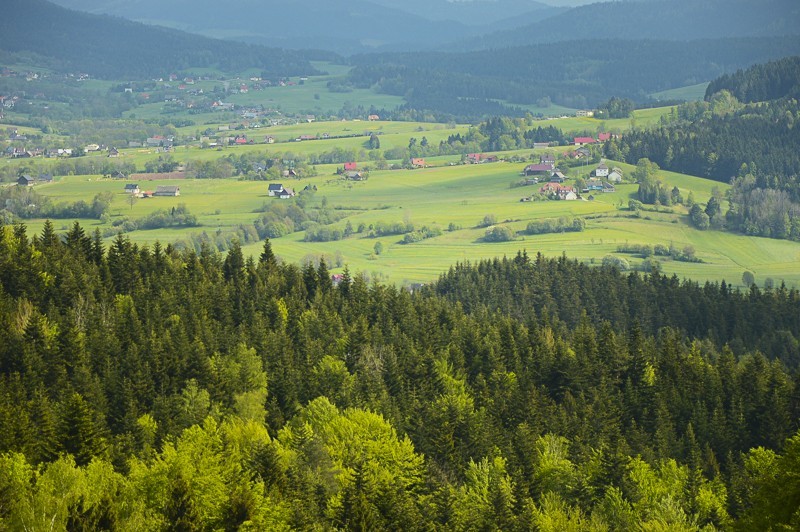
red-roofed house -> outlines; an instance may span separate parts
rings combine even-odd
[[[598,141],[601,142],[605,142],[611,139],[612,136],[611,133],[599,133],[598,136]]]
[[[589,137],[575,137],[574,140],[574,145],[577,146],[583,146],[587,144],[593,144],[597,141],[593,138]]]
[[[480,163],[483,156],[479,153],[472,153],[467,155],[467,160],[468,162],[473,164]]]
[[[347,171],[355,171],[357,168],[357,163],[355,162],[345,162],[344,165],[344,170]]]
[[[411,158],[411,166],[417,168],[424,167],[426,166],[424,158]]]

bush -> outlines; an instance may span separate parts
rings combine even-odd
[[[515,236],[513,231],[509,228],[505,226],[495,226],[488,229],[485,234],[484,239],[487,242],[503,242],[510,241],[514,240]]]
[[[602,262],[603,266],[616,268],[620,271],[628,271],[630,268],[629,262],[625,258],[618,257],[611,255],[606,255]]]

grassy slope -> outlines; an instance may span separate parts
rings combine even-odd
[[[759,283],[768,276],[792,284],[800,284],[800,243],[734,235],[715,231],[701,232],[688,227],[683,214],[642,213],[650,219],[630,217],[629,211],[620,209],[635,192],[636,184],[622,185],[615,194],[600,194],[595,201],[519,203],[519,198],[533,192],[535,187],[509,188],[517,179],[523,163],[499,163],[494,164],[438,167],[417,170],[372,172],[369,182],[345,183],[333,179],[334,166],[321,166],[319,177],[285,184],[299,188],[310,183],[319,187],[315,203],[326,197],[330,206],[357,209],[348,219],[354,225],[408,220],[418,225],[438,225],[444,229],[451,223],[463,228],[420,243],[402,245],[398,236],[372,239],[360,234],[339,242],[305,243],[301,232],[273,241],[275,252],[288,261],[300,261],[311,254],[341,255],[352,271],[359,271],[397,283],[429,281],[457,261],[514,254],[521,249],[553,255],[563,254],[596,264],[623,243],[692,245],[706,264],[691,264],[667,261],[662,263],[664,271],[700,280],[713,279],[739,283],[745,268],[754,272]],[[122,216],[140,217],[154,210],[184,203],[199,217],[204,227],[184,230],[169,229],[131,232],[130,238],[136,242],[173,241],[191,232],[226,230],[235,225],[252,223],[257,209],[266,201],[281,201],[266,197],[266,183],[229,180],[189,180],[157,183],[181,185],[182,197],[139,200],[131,207],[125,202],[124,182],[82,177],[62,177],[56,184],[39,186],[39,191],[67,200],[85,199],[105,189],[115,193],[112,220]],[[480,242],[484,230],[475,226],[487,213],[521,232],[530,220],[562,216],[589,216],[585,233],[520,236],[513,243],[489,244]],[[705,201],[713,186],[725,186],[690,176],[662,172],[664,182],[693,192],[698,201]],[[381,240],[385,251],[376,259],[372,253],[376,241]],[[96,221],[86,220],[87,229],[107,228]],[[245,252],[258,254],[260,244],[245,247]],[[69,221],[56,221],[56,228],[67,228]],[[29,223],[32,231],[40,230],[41,222]],[[140,182],[140,186],[154,188],[156,183]],[[634,264],[640,260],[626,256]],[[632,166],[618,165],[629,171]]]

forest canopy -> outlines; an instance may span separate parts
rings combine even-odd
[[[120,234],[108,247],[76,223],[66,234],[57,234],[49,222],[39,234],[29,235],[24,226],[0,226],[0,490],[6,497],[0,524],[12,528],[47,520],[60,528],[234,528],[471,529],[531,530],[557,521],[565,526],[622,529],[659,523],[685,529],[793,523],[795,486],[798,419],[797,370],[800,363],[800,293],[785,287],[739,291],[723,283],[699,284],[657,274],[622,273],[614,267],[592,267],[568,259],[526,255],[455,266],[436,283],[415,292],[368,282],[346,270],[335,286],[325,262],[300,266],[279,261],[267,239],[259,258],[245,258],[236,244],[224,257],[205,247],[198,252],[135,244]]]

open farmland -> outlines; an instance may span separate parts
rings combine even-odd
[[[743,236],[715,231],[698,231],[688,226],[684,208],[671,213],[643,211],[637,216],[626,209],[637,188],[635,184],[620,185],[615,193],[599,194],[594,201],[556,201],[520,202],[520,198],[536,192],[537,186],[511,188],[524,164],[500,162],[476,165],[447,165],[414,170],[371,171],[368,181],[350,182],[335,178],[335,165],[317,166],[317,177],[282,182],[298,190],[309,184],[319,189],[308,202],[308,208],[319,208],[323,201],[331,208],[348,215],[332,226],[341,229],[349,222],[354,229],[363,224],[366,229],[343,240],[327,242],[305,242],[303,231],[272,240],[275,252],[286,261],[298,262],[321,256],[374,278],[402,284],[431,281],[455,262],[515,254],[520,250],[554,256],[563,254],[598,265],[608,253],[625,258],[635,267],[642,259],[626,254],[616,254],[617,246],[627,244],[672,245],[680,250],[691,245],[703,263],[661,261],[662,271],[699,280],[724,280],[739,285],[743,270],[751,270],[760,284],[768,277],[792,285],[800,284],[800,244],[788,241]],[[225,233],[253,223],[265,202],[294,202],[267,197],[266,182],[230,179],[139,182],[144,190],[164,183],[181,186],[181,196],[140,199],[131,206],[123,189],[125,181],[70,175],[52,184],[37,186],[38,191],[62,201],[88,200],[101,191],[114,192],[110,219],[105,224],[95,220],[82,220],[88,231],[98,228],[105,234],[114,235],[114,220],[141,218],[156,210],[184,204],[197,217],[201,227],[133,231],[126,236],[138,243],[185,241],[192,233]],[[402,235],[369,237],[369,227],[381,223],[411,222],[416,227],[441,227],[442,235],[411,244],[401,244]],[[530,221],[564,216],[585,218],[586,228],[584,232],[527,235],[523,232]],[[706,201],[713,187],[726,188],[722,184],[669,172],[660,172],[666,185],[692,191],[697,201]],[[518,234],[515,241],[488,244],[482,240],[486,229],[478,226],[486,215],[494,215],[497,225],[506,225]],[[245,253],[258,255],[262,243],[245,245]],[[56,228],[63,230],[72,220],[56,221]],[[40,230],[42,221],[29,221],[32,231]],[[572,170],[573,177],[589,170],[581,167]],[[378,256],[373,251],[378,241],[384,249]],[[618,164],[629,174],[631,166]]]

